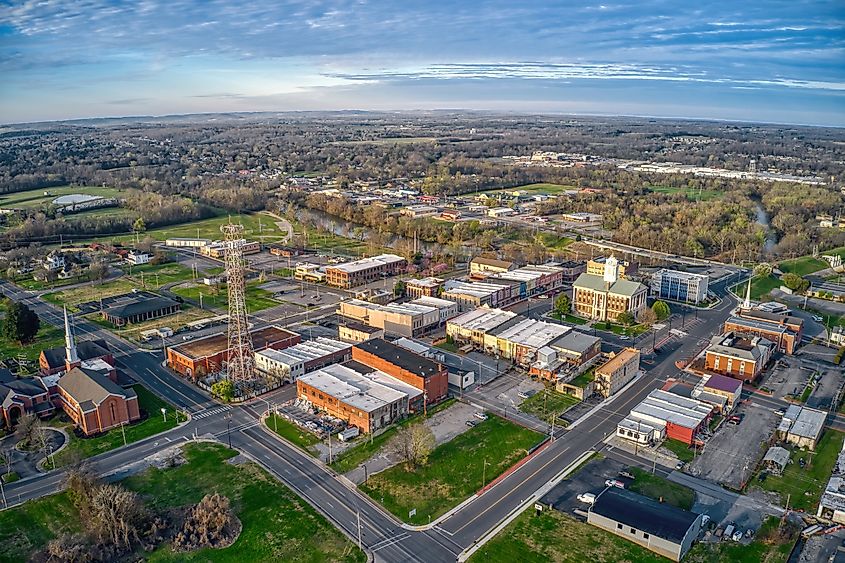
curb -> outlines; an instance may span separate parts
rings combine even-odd
[[[464,562],[514,520],[526,509],[553,488],[589,458],[597,452],[591,449],[585,452],[575,460],[568,465],[547,483],[530,496],[521,504],[514,509],[497,525],[489,530],[483,535],[470,547],[461,552],[457,558],[457,562]]]

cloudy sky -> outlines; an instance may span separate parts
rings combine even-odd
[[[845,126],[845,1],[804,1],[702,2],[640,0],[620,3],[497,1],[338,0],[217,2],[209,1],[0,0],[0,123],[85,117],[229,111],[352,109],[471,109],[706,118]]]

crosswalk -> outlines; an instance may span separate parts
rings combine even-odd
[[[230,408],[232,407],[223,405],[207,409],[200,412],[191,416],[195,420],[199,420],[204,418],[221,414],[232,409]]]

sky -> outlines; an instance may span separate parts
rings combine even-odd
[[[538,113],[633,115],[845,126],[845,1],[634,1],[623,3],[500,1],[251,0],[240,2],[169,0],[106,1],[102,0],[0,0],[0,123],[11,123],[92,117],[234,111],[470,109]]]

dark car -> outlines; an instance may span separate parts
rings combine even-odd
[[[765,470],[758,475],[758,481],[761,482],[765,481],[765,480],[767,477],[768,474]]]
[[[623,470],[619,472],[619,476],[624,477],[630,479],[635,479],[635,476],[630,471],[626,470]]]

